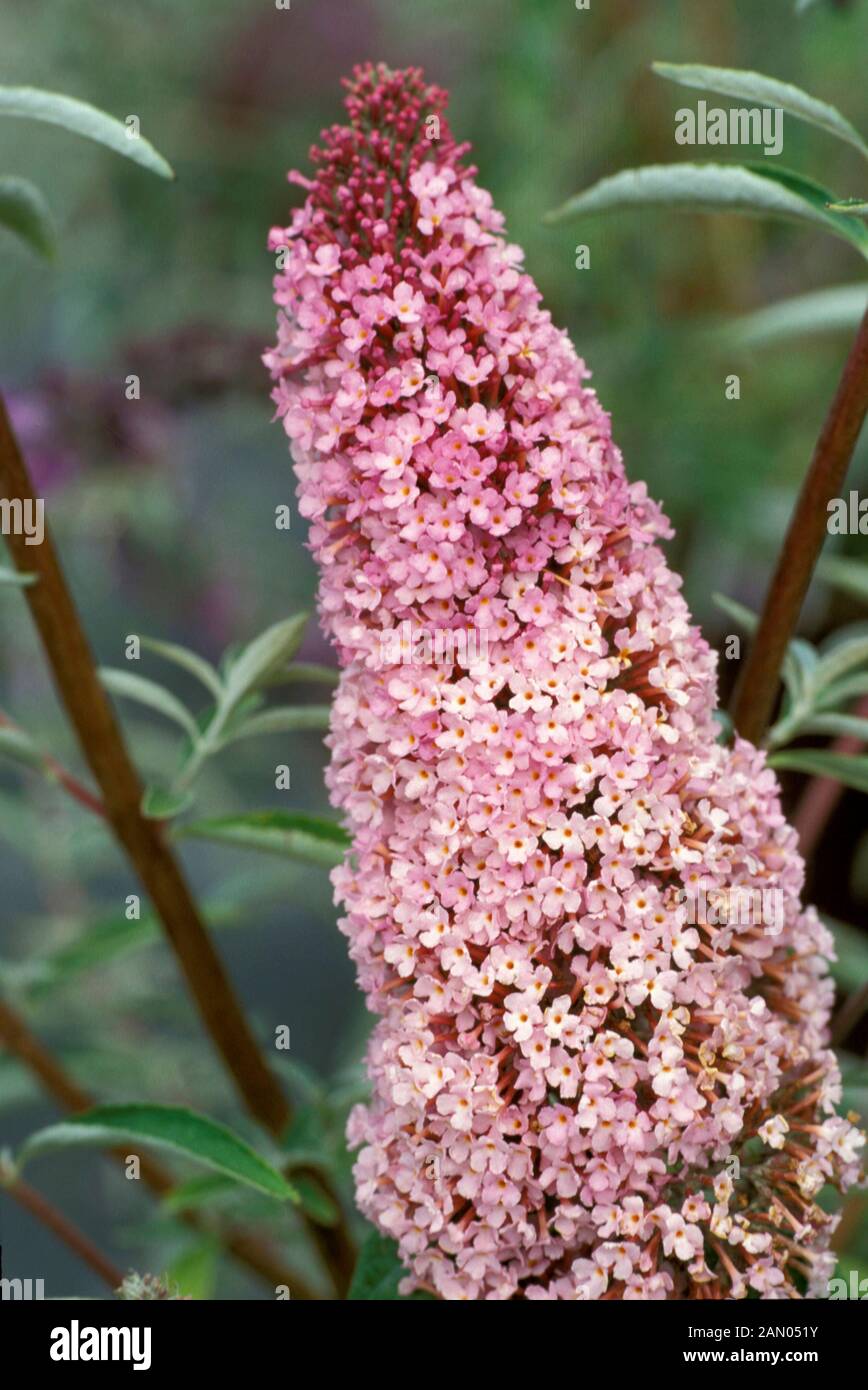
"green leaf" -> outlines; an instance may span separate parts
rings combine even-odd
[[[175,818],[192,805],[194,798],[190,790],[175,790],[154,785],[147,788],[143,795],[141,805],[142,814],[148,818],[163,821]]]
[[[25,730],[15,727],[10,727],[0,724],[0,756],[8,757],[27,766],[42,770],[43,760],[43,754],[33,739]]]
[[[270,685],[279,685],[293,683],[310,683],[323,684],[333,687],[337,685],[339,680],[339,673],[335,668],[315,663],[294,662],[283,671],[276,672],[265,684]]]
[[[33,250],[48,260],[55,258],[56,240],[52,217],[48,205],[39,189],[29,181],[15,176],[1,176],[0,181],[0,225],[20,238]]]
[[[302,706],[276,707],[250,716],[231,732],[224,742],[229,743],[250,737],[279,733],[311,730],[324,731],[329,728],[330,706],[318,705]]]
[[[761,173],[749,166],[685,163],[669,165],[654,165],[635,170],[626,170],[603,179],[545,216],[544,222],[556,223],[581,215],[594,215],[630,207],[655,206],[684,211],[726,212],[757,216],[770,216],[812,225],[836,233],[868,255],[868,231],[852,219],[828,212],[826,205],[831,195],[806,181],[804,190],[796,191],[766,164]]]
[[[64,95],[28,87],[11,87],[1,86],[0,91],[0,115],[31,119],[56,125],[73,133],[101,144],[163,178],[171,179],[175,177],[172,168],[142,135],[132,136],[128,127],[122,122],[86,102]]]
[[[141,647],[158,655],[184,669],[194,676],[218,699],[222,691],[222,683],[216,669],[207,661],[195,653],[179,645],[141,636],[140,641]]]
[[[796,171],[766,162],[749,162],[745,168],[775,183],[804,201],[826,225],[826,229],[852,244],[864,256],[868,257],[868,227],[850,216],[830,211],[830,205],[836,201],[834,195],[822,185]]]
[[[868,743],[868,719],[844,713],[832,712],[811,715],[799,725],[799,735],[823,735],[833,737],[853,737]]]
[[[335,822],[299,812],[264,811],[188,823],[175,829],[176,836],[192,837],[275,854],[288,858],[328,867],[341,863],[350,844],[348,833]]]
[[[850,704],[852,700],[868,693],[868,672],[863,672],[832,683],[824,688],[817,696],[816,707],[820,711],[844,707]]]
[[[163,1208],[173,1214],[208,1206],[234,1194],[238,1195],[240,1188],[236,1180],[221,1173],[210,1173],[192,1178],[185,1182],[179,1184],[166,1194],[162,1201]]]
[[[752,635],[757,629],[759,620],[757,614],[739,602],[719,592],[715,592],[712,596],[713,603],[730,617],[743,629]]]
[[[769,757],[769,763],[777,770],[789,770],[804,773],[812,777],[831,778],[846,786],[862,792],[868,792],[868,756],[840,754],[825,750],[801,749],[790,749],[776,752]]]
[[[363,1243],[347,1296],[348,1301],[398,1301],[403,1298],[398,1291],[398,1283],[407,1276],[407,1271],[400,1263],[397,1244],[373,1230]],[[410,1297],[415,1300],[428,1299],[429,1295],[416,1293]]]
[[[166,1277],[170,1289],[180,1297],[187,1297],[196,1300],[210,1300],[213,1296],[217,1278],[218,1264],[221,1247],[216,1237],[206,1237],[188,1245],[168,1266]]]
[[[319,1225],[330,1228],[336,1226],[340,1220],[341,1213],[335,1202],[313,1175],[306,1173],[300,1173],[293,1176],[293,1183],[299,1195],[299,1203],[303,1211]]]
[[[37,582],[38,575],[30,573],[22,573],[6,567],[0,567],[0,585],[7,585],[17,587],[28,587]]]
[[[812,96],[798,87],[757,72],[693,64],[654,62],[651,68],[656,74],[685,87],[711,91],[746,104],[756,104],[781,109],[790,115],[846,142],[868,159],[868,147],[855,127],[833,106]]]
[[[281,1201],[298,1200],[295,1192],[278,1171],[228,1128],[183,1107],[131,1103],[98,1107],[74,1118],[39,1131],[26,1142],[18,1156],[21,1166],[36,1155],[78,1145],[115,1146],[121,1142],[140,1143],[179,1154]]]
[[[868,624],[853,624],[844,629],[824,644],[821,650],[816,679],[818,687],[825,687],[854,669],[868,662]]]
[[[817,568],[818,575],[828,583],[855,597],[868,603],[868,563],[847,557],[839,556],[829,556],[820,558]]]
[[[232,710],[244,696],[257,689],[292,659],[301,644],[309,614],[301,614],[271,626],[235,655],[228,664],[221,707],[224,714]]]
[[[831,962],[830,968],[832,976],[841,988],[848,993],[861,987],[868,978],[868,937],[856,927],[824,915],[822,919],[834,937],[837,960]]]
[[[184,729],[194,744],[199,740],[199,730],[193,717],[183,704],[168,690],[150,679],[122,670],[110,668],[100,668],[99,675],[106,689],[113,695],[134,700],[165,716]]]
[[[726,340],[749,347],[755,347],[814,333],[853,331],[858,327],[868,306],[868,285],[859,283],[838,286],[793,297],[741,317],[726,326],[723,335]]]

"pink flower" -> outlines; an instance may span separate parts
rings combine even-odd
[[[813,1202],[821,1185],[856,1180],[862,1136],[832,1113],[840,1078],[825,1035],[833,990],[824,965],[831,944],[814,911],[799,904],[804,870],[763,754],[741,740],[730,749],[717,742],[715,665],[658,545],[670,528],[642,484],[629,484],[606,416],[566,335],[554,326],[443,114],[446,98],[416,72],[363,67],[348,85],[349,125],[326,131],[304,203],[270,242],[290,249],[275,283],[279,342],[266,359],[276,381],[274,399],[292,444],[301,504],[321,573],[320,611],[344,670],[333,708],[329,789],[353,836],[353,857],[333,875],[360,984],[378,1018],[367,1057],[373,1099],[351,1117],[359,1208],[398,1243],[412,1282],[449,1299],[644,1299],[799,1295],[818,1286],[832,1222]],[[685,898],[754,886],[777,891],[786,908],[772,935],[760,923],[687,921]],[[428,115],[439,116],[440,138],[428,140]],[[485,643],[432,642],[469,633]]]

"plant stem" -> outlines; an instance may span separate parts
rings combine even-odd
[[[40,765],[43,772],[49,780],[57,783],[74,799],[90,811],[102,817],[106,814],[101,802],[56,759],[47,753],[40,756]],[[19,732],[19,727],[4,712],[0,711],[0,727]]]
[[[6,1191],[24,1208],[51,1231],[86,1264],[99,1275],[112,1290],[118,1289],[123,1281],[123,1273],[98,1248],[88,1237],[41,1194],[20,1178],[5,1186]]]
[[[79,1113],[91,1109],[97,1102],[69,1075],[44,1044],[32,1033],[24,1020],[0,999],[0,1041],[37,1079],[66,1112]],[[294,1300],[308,1301],[316,1297],[303,1281],[284,1265],[272,1248],[257,1237],[239,1228],[218,1228],[216,1233],[221,1243],[230,1253],[274,1290],[278,1285],[287,1285]],[[171,1173],[149,1155],[140,1155],[140,1175],[146,1186],[157,1196],[164,1197],[177,1185]],[[215,1228],[192,1209],[179,1212],[180,1219],[194,1230],[212,1234]],[[111,1149],[111,1154],[123,1165],[128,1153],[123,1149]]]
[[[197,1005],[201,1019],[235,1083],[238,1094],[248,1111],[276,1138],[283,1136],[293,1112],[278,1082],[270,1070],[248,1024],[228,976],[206,930],[182,872],[157,823],[141,813],[142,785],[130,758],[111,705],[99,679],[90,648],[60,565],[48,524],[41,545],[30,547],[25,536],[13,533],[6,540],[18,572],[36,574],[36,581],[24,590],[57,687],[99,789],[106,816],[155,908]],[[33,507],[36,501],[31,481],[0,394],[0,489],[7,499]],[[340,1294],[346,1290],[354,1263],[354,1243],[342,1223],[331,1229],[307,1222]]]
[[[788,643],[796,627],[806,593],[827,532],[828,503],[839,495],[868,407],[868,315],[866,311],[844,366],[838,387],[826,417],[790,523],[764,605],[757,630],[735,692],[732,712],[734,725],[740,735],[757,745],[765,732],[777,697],[780,669]]]
[[[248,1025],[228,977],[206,931],[182,873],[156,822],[143,817],[140,807],[143,788],[127,752],[117,720],[97,674],[91,652],[58,560],[49,527],[42,544],[31,548],[23,535],[9,534],[7,544],[17,569],[37,574],[37,580],[25,592],[57,686],[100,791],[107,816],[162,921],[206,1027],[234,1079],[239,1096],[250,1113],[273,1134],[280,1135],[287,1125],[291,1111],[278,1083],[270,1071]],[[6,497],[32,506],[35,500],[30,478],[0,397],[0,484]]]

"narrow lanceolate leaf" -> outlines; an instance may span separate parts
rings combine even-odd
[[[103,145],[163,178],[175,178],[172,168],[147,140],[121,121],[86,102],[65,95],[28,87],[1,86],[0,91],[0,115],[31,119],[52,124]]]
[[[736,319],[722,331],[728,340],[751,347],[760,346],[805,335],[856,330],[868,306],[868,286],[863,283],[843,285],[789,298]]]
[[[55,253],[56,241],[52,217],[47,203],[39,189],[27,180],[13,176],[1,176],[0,181],[0,226],[14,234],[36,252],[47,259],[52,259]]]
[[[868,792],[868,756],[852,756],[823,750],[801,749],[789,749],[773,753],[768,760],[775,769],[801,772],[813,777],[830,778],[846,786],[862,792]]]
[[[193,822],[178,828],[176,834],[262,851],[305,862],[331,867],[341,862],[350,842],[347,833],[336,823],[326,819],[295,812],[268,811]]]
[[[193,794],[188,790],[178,790],[156,786],[149,786],[143,794],[141,805],[142,814],[149,819],[168,820],[178,816],[193,803]]]
[[[768,216],[809,225],[833,232],[864,250],[855,229],[861,227],[855,220],[827,212],[826,203],[831,195],[825,194],[816,202],[787,187],[778,179],[768,176],[771,166],[764,166],[763,174],[744,166],[684,163],[671,165],[653,165],[635,170],[626,170],[603,179],[545,216],[544,221],[555,223],[583,215],[590,216],[635,207],[659,207],[688,212],[725,212],[756,216]]]
[[[193,717],[183,704],[169,691],[154,681],[123,670],[102,667],[98,673],[106,689],[115,696],[131,699],[169,718],[183,729],[194,743],[198,740],[199,730]]]
[[[27,732],[19,728],[0,725],[0,757],[7,757],[33,768],[42,768],[44,754]]]
[[[229,1129],[183,1107],[142,1104],[122,1104],[98,1107],[71,1120],[38,1131],[24,1145],[19,1156],[21,1166],[36,1155],[75,1146],[107,1146],[123,1142],[138,1143],[179,1154],[279,1200],[295,1200],[296,1193],[276,1169]]]
[[[234,742],[244,738],[277,733],[304,731],[325,731],[329,728],[330,706],[318,705],[278,707],[252,715],[233,731],[227,742]]]
[[[817,735],[833,737],[852,737],[868,744],[868,718],[836,712],[814,714],[801,723],[799,729],[799,735]]]
[[[301,614],[270,627],[234,656],[227,668],[221,707],[225,713],[234,708],[244,696],[264,685],[273,675],[291,661],[301,643],[309,615]]]
[[[847,557],[839,556],[827,556],[820,559],[817,569],[820,578],[849,594],[868,603],[868,563]]]
[[[830,964],[830,973],[843,990],[849,992],[861,987],[868,978],[868,940],[863,932],[854,926],[823,914],[823,921],[833,934],[837,959]]]
[[[816,677],[818,687],[824,687],[848,673],[868,663],[868,624],[853,624],[843,630],[824,645]]]
[[[141,636],[140,644],[143,649],[158,655],[184,669],[198,679],[216,698],[220,696],[222,685],[218,672],[209,662],[195,653],[179,645]]]
[[[398,1291],[399,1282],[408,1275],[398,1256],[398,1248],[395,1242],[373,1230],[363,1243],[347,1296],[350,1301],[399,1301],[402,1297]],[[431,1296],[418,1293],[410,1297],[415,1300],[425,1299]]]
[[[767,161],[748,163],[745,167],[749,171],[777,184],[805,202],[826,225],[826,229],[852,244],[864,256],[868,257],[868,228],[859,221],[850,216],[832,211],[835,200],[834,195],[822,185],[796,171]]]
[[[859,132],[834,106],[812,96],[798,87],[757,72],[694,64],[679,64],[654,62],[651,69],[658,75],[683,86],[717,93],[743,103],[777,108],[852,145],[868,159],[868,147]]]
[[[334,686],[338,685],[339,675],[337,670],[332,667],[316,663],[294,662],[284,670],[278,670],[263,684],[273,686],[294,683],[313,683]]]
[[[5,585],[16,587],[27,587],[36,582],[37,578],[35,574],[27,573],[23,573],[4,567],[0,567],[0,586]]]

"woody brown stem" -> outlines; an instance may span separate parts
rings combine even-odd
[[[6,1191],[26,1210],[50,1230],[113,1290],[118,1289],[123,1281],[123,1274],[82,1231],[40,1193],[20,1178],[5,1186]]]
[[[844,366],[837,390],[829,409],[789,525],[748,657],[735,691],[732,716],[738,734],[756,744],[762,739],[775,706],[782,662],[799,617],[812,574],[826,535],[830,502],[839,495],[868,407],[868,315],[866,311]]]
[[[101,795],[105,815],[152,902],[197,1005],[202,1022],[224,1062],[245,1107],[274,1137],[281,1138],[291,1120],[291,1109],[248,1024],[233,987],[203,923],[180,866],[166,842],[160,824],[141,813],[142,785],[130,758],[111,705],[99,679],[90,648],[59,562],[48,524],[41,545],[29,546],[24,535],[12,533],[5,539],[17,570],[36,576],[24,591],[58,690]],[[0,395],[0,490],[6,498],[34,508],[36,500],[28,472]],[[339,1292],[346,1291],[354,1261],[353,1243],[343,1224],[329,1229],[309,1221],[310,1228]]]
[[[90,1109],[97,1103],[66,1071],[40,1039],[33,1034],[24,1020],[4,1001],[0,1000],[0,1043],[22,1063],[64,1110],[77,1114]],[[283,1284],[289,1288],[293,1299],[307,1301],[316,1297],[303,1281],[284,1265],[280,1257],[267,1243],[240,1228],[218,1226],[216,1233],[218,1240],[239,1262],[265,1281],[272,1291]],[[140,1155],[140,1175],[145,1185],[157,1196],[165,1196],[177,1186],[172,1174],[158,1162],[146,1155]],[[193,1209],[178,1213],[180,1218],[190,1228],[203,1233],[215,1232]],[[111,1155],[124,1165],[128,1156],[125,1149],[111,1149]]]

